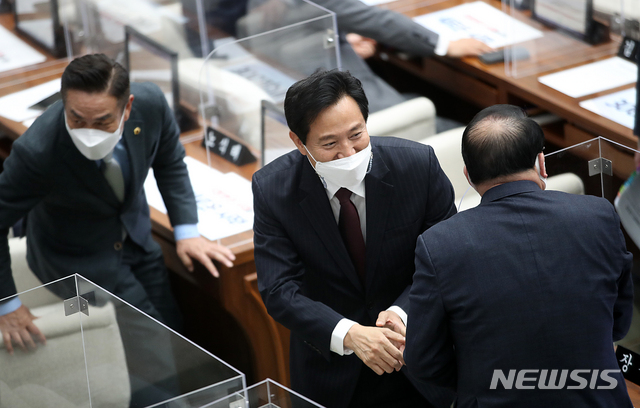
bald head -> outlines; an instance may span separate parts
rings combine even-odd
[[[462,141],[462,154],[471,182],[477,185],[492,180],[513,175],[533,168],[537,154],[542,151],[544,144],[544,135],[542,130],[536,122],[529,118],[521,108],[510,105],[495,105],[483,110],[475,116],[464,131]]]

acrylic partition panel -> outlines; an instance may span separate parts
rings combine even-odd
[[[605,198],[613,204],[621,184],[630,176],[634,169],[633,156],[634,150],[622,145],[604,138],[598,137],[564,149],[545,155],[546,167],[549,178],[556,177],[566,177],[566,183],[548,184],[549,189],[561,189],[574,193],[580,191],[579,183],[583,186],[584,194],[599,196]]]
[[[283,109],[282,108],[270,102],[263,100],[261,114],[261,139],[262,143],[261,160],[261,165],[264,166],[277,158],[291,151],[297,149],[289,136],[289,131]]]
[[[199,407],[245,389],[244,375],[159,322],[78,275],[74,275],[20,294],[20,299],[38,318],[34,321],[46,338],[46,345],[38,345],[37,350],[24,352],[19,350],[10,357],[4,349],[0,350],[0,387],[0,407],[28,406],[85,407]],[[54,406],[49,401],[59,401]]]
[[[24,351],[15,345],[13,355],[8,354],[4,341],[0,337],[0,408],[11,408],[20,406],[31,407],[53,406],[68,407],[90,407],[91,400],[84,356],[81,318],[79,314],[65,315],[64,300],[77,297],[75,278],[71,277],[59,281],[38,287],[19,295],[23,305],[27,306],[35,317],[34,323],[46,338],[46,346],[36,340],[37,349]],[[126,406],[128,402],[128,380],[120,381],[115,378],[109,383],[117,389],[110,393],[103,402],[117,406]]]
[[[216,41],[216,47],[206,58],[199,74],[200,106],[203,127],[207,128],[207,149],[238,165],[254,162],[261,162],[262,141],[262,101],[267,101],[282,112],[285,95],[290,86],[319,69],[331,70],[339,67],[339,56],[334,15],[308,2],[296,2],[294,6],[288,6],[286,13],[288,22],[303,17],[310,20],[281,27],[239,40],[228,39]],[[246,27],[271,28],[280,24],[272,21],[272,14],[266,12],[259,15],[254,14],[248,15],[252,20]],[[279,2],[270,1],[269,6]]]
[[[248,387],[244,393],[237,393],[205,406],[208,408],[314,408],[322,406],[270,379],[268,379]]]
[[[124,62],[125,26],[131,26],[145,36],[175,52],[182,58],[188,58],[201,52],[200,19],[197,14],[185,13],[180,0],[73,0],[74,8],[73,12],[66,13],[70,23],[72,15],[75,26],[73,31],[78,42],[82,42],[85,48],[85,53],[92,53],[101,52],[118,61]],[[193,0],[199,3],[203,0]]]
[[[129,73],[131,82],[151,82],[155,84],[162,90],[179,126],[181,134],[199,128],[196,105],[187,102],[190,98],[184,92],[180,82],[179,61],[179,52],[155,41],[131,26],[125,26],[125,67]]]
[[[507,75],[516,78],[552,72],[603,59],[609,56],[615,56],[621,43],[626,19],[625,0],[508,0],[503,3],[503,10],[509,17],[506,29],[509,44],[505,48],[505,70]]]
[[[12,0],[11,5],[15,24],[12,31],[5,27],[0,27],[0,42],[2,46],[3,55],[0,59],[0,82],[5,78],[13,80],[22,75],[33,75],[33,71],[44,71],[61,66],[66,66],[66,59],[69,55],[69,49],[66,43],[65,37],[67,33],[61,15],[62,2],[68,0]]]

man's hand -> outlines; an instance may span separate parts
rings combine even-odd
[[[345,36],[347,41],[355,51],[357,55],[364,59],[370,58],[375,54],[376,50],[377,42],[373,39],[361,36],[360,34],[350,33]]]
[[[637,153],[637,151],[634,155],[634,160],[636,168],[636,169],[640,169],[640,153]],[[640,135],[639,138],[637,150],[640,151]]]
[[[46,344],[46,340],[44,336],[33,322],[37,318],[31,314],[27,306],[22,305],[13,312],[0,316],[0,332],[2,333],[4,344],[9,354],[13,354],[13,342],[23,350],[31,349],[35,349],[36,345],[32,337],[32,334],[42,345]]]
[[[389,373],[400,370],[404,364],[403,356],[401,351],[394,344],[404,346],[405,338],[399,334],[387,328],[368,327],[355,324],[350,329],[344,339],[344,346],[349,349],[353,350],[358,357],[370,368],[380,376],[385,372]]]
[[[191,272],[194,270],[192,259],[197,260],[204,265],[211,274],[215,277],[219,277],[219,274],[211,259],[215,259],[230,268],[233,267],[233,263],[235,256],[228,248],[213,242],[209,241],[202,237],[195,237],[186,239],[178,240],[176,244],[177,253],[186,268]]]
[[[448,48],[446,56],[454,58],[460,58],[468,56],[478,56],[484,53],[493,51],[493,49],[484,43],[478,40],[471,38],[467,38],[449,42]]]
[[[389,329],[405,337],[406,337],[406,328],[403,321],[397,313],[393,311],[386,310],[379,313],[376,323],[376,327],[384,327]]]

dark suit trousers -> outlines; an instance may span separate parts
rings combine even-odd
[[[127,238],[124,243],[122,265],[118,277],[118,281],[114,290],[114,294],[144,312],[177,331],[181,331],[182,320],[181,315],[171,290],[168,273],[165,266],[161,249],[158,245],[149,254],[131,240]]]
[[[131,387],[131,407],[148,406],[179,395],[180,391],[176,377],[177,371],[174,358],[171,338],[175,337],[165,327],[149,319],[127,305],[121,304],[116,307],[117,318],[124,346]],[[179,332],[181,322],[181,315],[171,291],[167,270],[159,247],[148,253],[127,238],[123,247],[123,259],[119,277],[114,294],[142,311]]]
[[[432,404],[425,400],[402,372],[384,373],[381,377],[363,363],[356,388],[349,406],[351,408],[432,408]]]

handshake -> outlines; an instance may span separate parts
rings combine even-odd
[[[344,339],[344,346],[352,351],[370,368],[379,375],[400,370],[404,364],[403,354],[405,343],[406,328],[404,323],[397,313],[389,310],[380,312],[375,327],[363,326],[358,324],[352,325]]]

